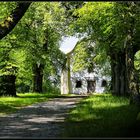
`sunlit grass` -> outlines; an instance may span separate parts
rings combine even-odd
[[[50,98],[57,97],[59,97],[59,95],[51,94],[45,93],[47,94],[42,93],[44,94],[34,93],[27,93],[21,94],[21,93],[16,95],[19,97],[0,97],[0,116],[15,112],[16,111],[21,108],[32,104],[46,101]]]
[[[76,108],[71,110],[70,115],[66,120],[65,130],[63,136],[66,137],[123,137],[134,136],[135,131],[136,132],[134,128],[136,123],[136,119],[137,115],[140,110],[137,106],[129,104],[129,98],[111,96],[113,95],[109,94],[97,94],[91,96],[87,99],[83,100]]]

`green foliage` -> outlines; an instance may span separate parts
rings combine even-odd
[[[95,67],[96,63],[97,67],[102,68],[103,66],[103,71],[105,71],[105,74],[111,74],[110,71],[110,59],[108,56],[115,52],[117,53],[118,52],[123,50],[129,46],[133,47],[138,48],[139,41],[138,36],[140,29],[138,25],[140,24],[140,17],[139,19],[140,10],[139,6],[140,6],[138,2],[86,2],[83,6],[78,8],[73,11],[73,15],[78,17],[71,23],[70,27],[72,36],[73,35],[77,35],[77,33],[79,37],[86,36],[90,41],[91,42],[96,44],[94,48],[92,53],[96,55],[92,58],[91,56],[86,55],[86,52],[82,53],[81,53],[80,49],[85,51],[86,49],[81,47],[79,50],[79,53],[75,59],[75,69],[78,70],[78,68],[82,69],[86,67],[88,62],[89,61],[84,61],[89,58],[90,58]],[[78,66],[78,62],[80,64],[81,63],[83,64]],[[128,43],[131,42],[130,44]],[[80,56],[79,58],[78,55]]]
[[[104,3],[100,2],[86,2],[82,7],[78,9],[78,8],[74,11],[73,15],[77,16],[77,18],[70,26],[73,35],[74,34],[80,33],[77,35],[82,36],[86,36],[85,39],[82,40],[81,43],[78,44],[75,50],[74,59],[74,66],[73,70],[76,71],[84,69],[88,67],[94,71],[94,68],[97,67],[104,67],[105,70],[107,68],[105,67],[110,67],[109,64],[109,57],[108,59],[106,50],[108,49],[109,42],[105,42],[105,40],[108,36],[110,28],[110,25],[108,21],[107,23],[107,19],[113,14],[105,12],[108,11],[110,12],[112,7],[113,7],[113,3],[109,2]],[[103,31],[107,29],[104,27],[104,24],[108,24],[106,25],[108,31]],[[107,63],[105,63],[106,59],[108,61]],[[111,72],[107,73],[110,74],[110,73]]]
[[[83,70],[88,68],[90,72],[97,72],[95,71],[100,70],[102,75],[106,75],[110,76],[111,75],[110,66],[110,61],[105,50],[100,48],[99,44],[97,41],[96,43],[92,41],[90,37],[85,37],[82,39],[77,43],[72,55],[73,60],[72,65],[73,63],[73,71],[78,71]]]
[[[134,66],[136,70],[140,71],[140,51],[138,51],[135,55],[135,57]]]
[[[7,42],[7,40],[2,41],[4,42],[0,42],[0,47],[1,45],[0,50],[0,57],[1,55],[0,60],[0,69],[1,67],[0,71],[0,75],[16,75],[17,71],[17,67],[18,68],[16,64],[12,58],[11,54],[12,46],[10,42]]]
[[[84,33],[85,34],[91,38],[91,40],[98,42],[99,44],[100,49],[101,49],[105,50],[107,54],[109,54],[113,52],[127,47],[126,43],[129,39],[130,38],[136,38],[138,29],[139,29],[138,24],[140,23],[139,16],[140,12],[139,3],[135,2],[87,2],[83,7],[78,9],[74,11],[74,15],[78,16],[77,20],[71,24],[70,28],[72,29],[72,34],[79,33],[82,37]],[[138,37],[136,41],[135,39],[135,42],[138,41]],[[134,32],[130,34],[130,32]],[[135,44],[133,41],[132,43]]]
[[[69,27],[70,24],[75,21],[75,19],[79,18],[73,14],[74,11],[79,8],[83,6],[82,5],[85,3],[81,1],[66,1],[64,2],[60,2],[60,6],[63,10],[64,14],[63,15],[63,26],[62,30],[65,30],[66,35],[71,35],[71,29]]]
[[[137,80],[138,84],[140,81],[140,51],[136,52],[136,54],[134,56],[134,64],[135,72],[137,72],[137,78],[138,82]]]
[[[86,46],[84,46],[88,44],[84,42],[80,42],[81,43],[77,43],[79,44],[77,45],[75,50],[74,51],[74,52],[73,56],[74,54],[73,59],[74,59],[73,62],[74,60],[73,65],[73,71],[79,71],[86,68],[89,64],[87,60],[88,54],[86,48]]]
[[[16,75],[17,76],[16,81],[17,91],[20,92],[26,92],[31,90],[32,88],[32,80],[33,75],[32,68],[34,63],[40,64],[44,64],[45,66],[44,73],[50,73],[46,76],[58,75],[59,78],[59,69],[62,67],[64,55],[59,49],[59,43],[61,39],[61,37],[64,32],[62,32],[62,28],[63,26],[62,21],[64,21],[63,12],[64,14],[63,8],[60,8],[60,3],[58,2],[41,2],[43,3],[37,2],[33,2],[30,7],[27,11],[24,16],[10,34],[3,39],[1,40],[0,44],[1,48],[0,52],[2,57],[1,58],[0,64],[1,68],[1,75],[7,74],[8,75],[9,74],[9,70],[7,69],[10,69],[10,74],[12,74]],[[3,3],[0,5],[5,5],[5,11],[7,7],[11,9],[11,7],[8,3]],[[44,78],[44,83],[46,82],[45,81],[47,77]],[[16,67],[16,70],[14,70],[14,67]],[[13,3],[12,5],[13,5],[17,3]]]
[[[0,8],[1,6],[0,11],[0,23],[1,25],[4,24],[3,22],[5,18],[9,18],[8,17],[11,12],[16,6],[16,2],[0,2]]]
[[[135,134],[139,135],[138,131],[135,131],[134,126],[135,128],[136,118],[138,113],[140,109],[136,106],[132,105],[129,104],[129,99],[123,97],[119,97],[113,96],[110,94],[96,94],[84,100],[82,100],[80,104],[78,104],[76,108],[75,108],[70,111],[70,116],[67,117],[65,128],[64,137],[115,137],[124,137],[135,136]],[[133,109],[133,114],[132,112]]]

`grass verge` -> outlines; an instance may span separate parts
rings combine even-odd
[[[73,109],[70,111],[70,115],[67,117],[64,132],[62,135],[64,137],[92,137],[138,137],[140,136],[139,132],[140,128],[140,124],[136,119],[137,115],[140,110],[139,106],[131,105],[129,104],[129,100],[128,98],[112,96],[111,94],[95,94],[97,95],[93,95],[86,99],[81,101],[77,106],[77,107]]]
[[[0,116],[1,116],[12,113],[23,107],[36,103],[47,101],[48,99],[56,97],[59,97],[60,95],[51,94],[45,93],[47,94],[42,93],[44,94],[36,93],[27,93],[21,94],[21,93],[16,95],[19,97],[0,97]]]

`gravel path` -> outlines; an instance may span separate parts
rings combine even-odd
[[[62,131],[63,133],[63,127],[65,118],[68,114],[69,109],[70,109],[76,106],[76,104],[83,98],[87,96],[73,96],[75,97],[71,97],[55,98],[50,100],[46,102],[35,104],[24,108],[20,110],[15,113],[4,117],[0,117],[0,138],[7,138],[5,139],[12,138],[28,138],[30,139],[35,138],[39,139],[40,138],[59,138]]]

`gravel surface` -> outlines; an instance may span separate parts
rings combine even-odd
[[[62,137],[59,135],[63,132],[64,126],[63,128],[65,118],[68,114],[69,109],[70,109],[76,106],[76,104],[83,98],[87,96],[73,96],[75,97],[70,97],[56,98],[49,100],[49,101],[36,104],[29,106],[26,107],[20,110],[13,114],[7,116],[1,117],[0,118],[0,138],[5,139],[25,138],[30,139],[35,138],[39,139],[40,138],[58,138]]]

